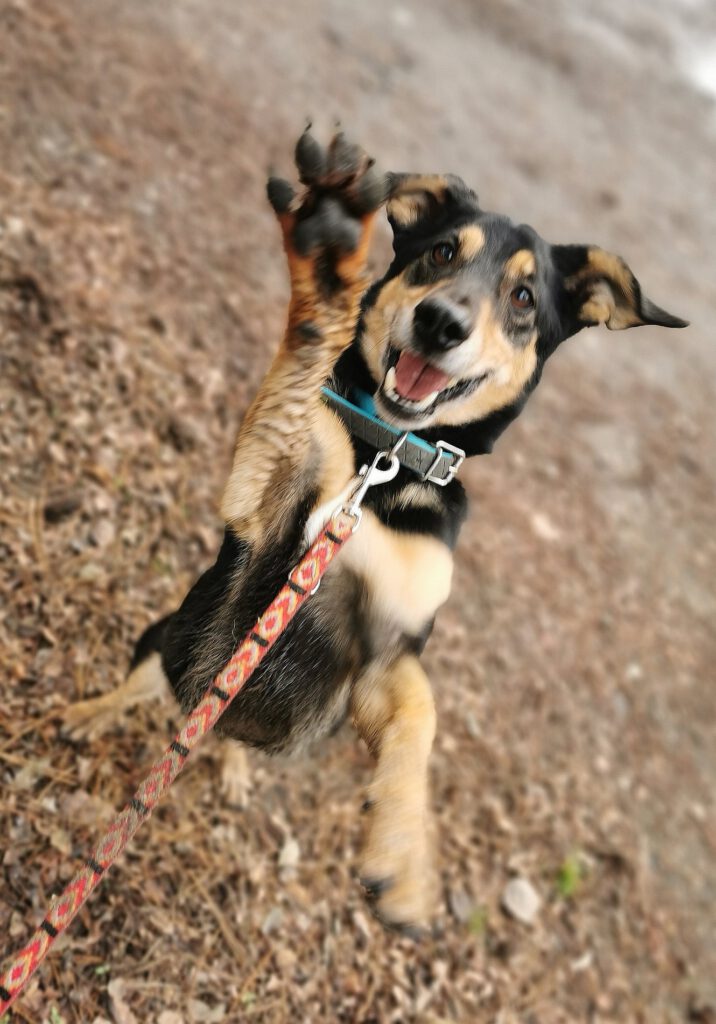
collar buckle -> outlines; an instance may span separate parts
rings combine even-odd
[[[439,486],[447,486],[455,477],[466,457],[466,452],[446,442],[439,440],[434,444],[437,451],[435,458],[422,477],[424,481],[433,483]],[[442,464],[445,453],[453,457],[445,476],[434,475],[438,467]]]

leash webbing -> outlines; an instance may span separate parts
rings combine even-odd
[[[9,1009],[46,956],[55,940],[69,925],[107,870],[117,859],[182,769],[192,751],[217,722],[300,608],[316,589],[330,563],[356,527],[358,517],[350,512],[339,511],[334,515],[290,574],[287,582],[234,653],[231,659],[210,685],[200,703],[188,717],[183,727],[161,757],[154,764],[132,798],[111,824],[80,871],[75,875],[61,894],[53,900],[44,919],[23,949],[16,954],[0,979],[0,1017]]]

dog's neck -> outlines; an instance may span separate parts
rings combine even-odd
[[[415,431],[421,438],[433,444],[440,440],[461,449],[469,456],[489,454],[498,438],[506,428],[520,414],[528,393],[524,397],[500,410],[495,411],[483,419],[458,426],[437,426]],[[357,388],[373,396],[379,386],[372,376],[359,347],[359,343],[356,339],[343,354],[334,368],[332,387],[340,394],[350,398],[353,389]]]

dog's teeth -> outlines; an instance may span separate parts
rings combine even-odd
[[[398,393],[395,386],[396,380],[396,373],[395,368],[391,367],[386,373],[383,383],[382,389],[387,397],[413,412],[419,412],[424,410],[431,406],[438,396],[439,392],[434,392],[419,401],[415,401],[405,397]]]
[[[400,401],[401,397],[398,393],[395,387],[396,373],[394,368],[390,368],[387,372],[383,384],[383,391],[392,401]]]
[[[431,406],[438,397],[439,392],[433,392],[420,401],[411,403],[414,410],[421,411]]]

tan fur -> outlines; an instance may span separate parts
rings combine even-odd
[[[387,204],[388,215],[400,225],[406,227],[415,222],[423,216],[432,197],[438,200],[442,198],[449,183],[446,177],[439,175],[402,175],[397,183],[392,197]]]
[[[74,739],[93,739],[106,732],[121,718],[122,714],[143,703],[169,694],[169,686],[162,667],[160,655],[155,652],[130,673],[122,685],[98,697],[77,702],[68,706],[63,713],[63,730]]]
[[[444,424],[458,424],[484,417],[494,410],[508,405],[519,397],[537,365],[536,331],[526,346],[515,346],[505,334],[499,321],[495,316],[493,302],[486,298],[481,304],[475,331],[479,344],[476,354],[476,366],[488,368],[490,375],[474,393],[452,407],[448,405],[440,411],[440,422]]]
[[[477,256],[482,249],[485,243],[485,236],[483,230],[477,225],[468,225],[461,230],[459,236],[459,258],[465,261],[473,259]]]
[[[412,508],[421,507],[430,509],[440,512],[442,508],[441,499],[434,488],[418,482],[412,482],[403,487],[394,497],[391,507],[398,508]]]
[[[618,256],[593,245],[588,251],[588,259],[585,269],[579,273],[583,276],[600,276],[612,281],[626,297],[631,299],[633,295],[632,275],[624,261]]]
[[[435,709],[429,682],[416,657],[405,655],[386,670],[369,673],[356,684],[353,694],[353,713],[355,725],[377,759],[377,767],[368,792],[369,808],[366,838],[360,864],[361,877],[365,880],[388,880],[389,886],[378,898],[378,910],[386,921],[420,923],[428,920],[434,895],[429,884],[430,876],[428,776],[427,766],[436,726]]]
[[[433,284],[415,286],[407,284],[405,271],[390,280],[383,286],[374,305],[366,312],[364,320],[364,337],[361,349],[369,367],[377,381],[383,378],[383,356],[388,343],[390,328],[393,323],[406,309],[412,311],[425,297],[438,291],[440,287]]]
[[[625,262],[619,257],[598,247],[589,247],[587,262],[577,273],[566,279],[565,284],[569,290],[585,288],[586,298],[580,310],[580,319],[588,323],[604,323],[610,330],[621,330],[643,323],[638,313],[632,274]]]
[[[353,477],[353,450],[349,435],[338,415],[323,404],[318,408],[317,425],[321,441],[320,456],[320,465],[318,475],[319,496],[318,501],[319,505],[329,501],[342,491]]]
[[[517,251],[510,256],[505,264],[505,273],[507,277],[513,280],[517,280],[532,277],[536,274],[536,263],[534,253],[526,249],[522,249]]]
[[[616,320],[622,321],[618,313],[613,291],[605,281],[597,281],[591,287],[590,297],[582,306],[580,310],[580,319],[589,322],[609,324],[609,326],[616,326]],[[625,322],[624,326],[629,326]]]
[[[251,776],[248,752],[244,745],[231,741],[224,741],[222,744],[220,764],[220,783],[222,794],[229,805],[244,807],[247,803],[251,788]]]
[[[453,562],[451,551],[436,538],[419,534],[397,533],[384,526],[369,509],[365,509],[360,527],[342,555],[342,564],[365,580],[373,604],[381,618],[392,622],[406,632],[417,633],[429,622],[449,595],[451,585]]]

